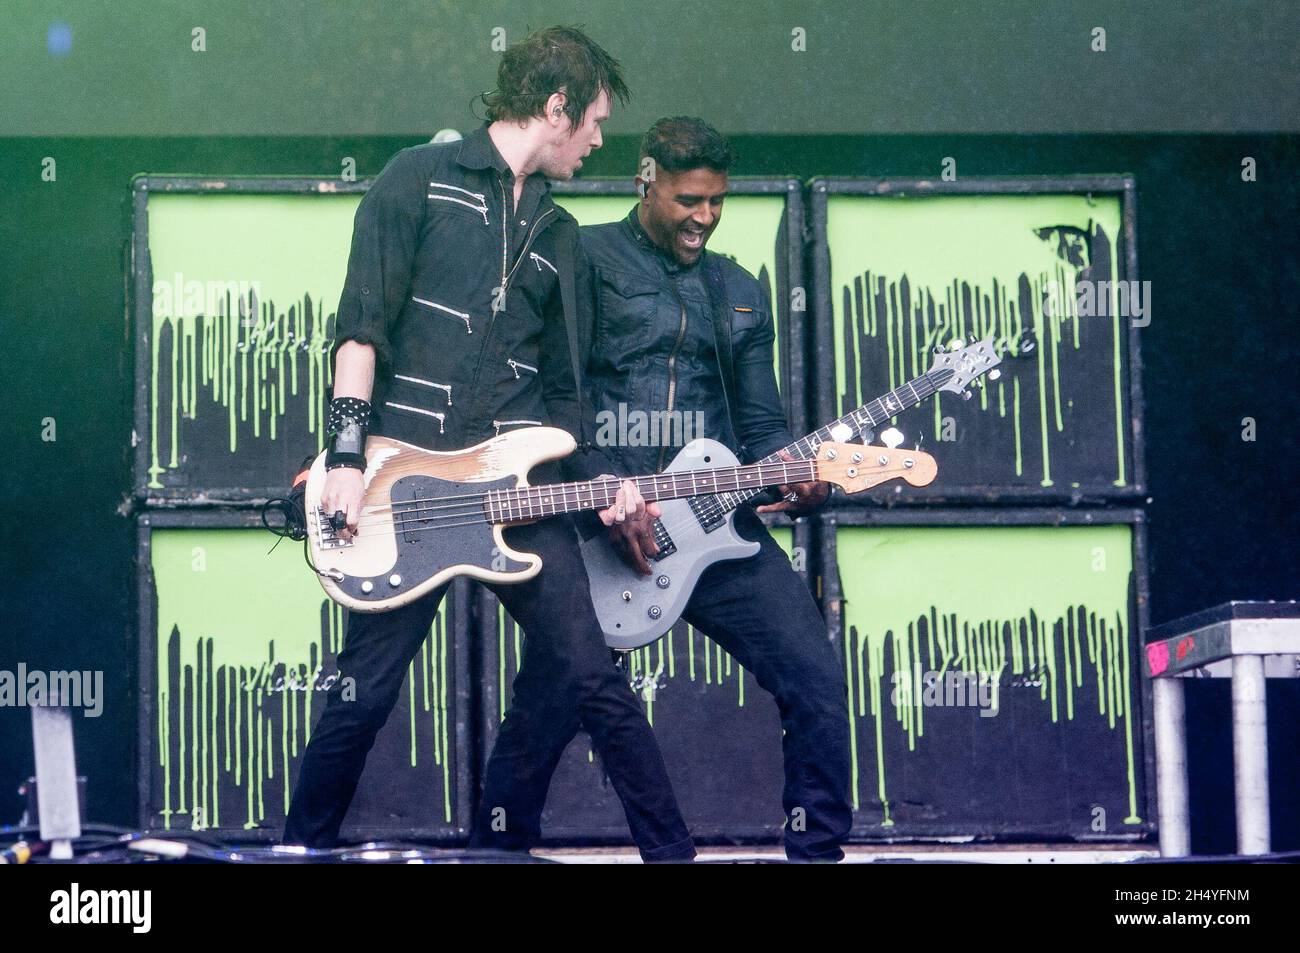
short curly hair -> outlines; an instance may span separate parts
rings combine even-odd
[[[499,64],[496,89],[482,96],[488,120],[523,121],[542,114],[550,95],[562,91],[566,97],[565,114],[569,116],[574,131],[581,125],[588,109],[603,90],[626,105],[630,97],[620,64],[577,27],[553,26],[534,32],[505,51]]]
[[[703,120],[695,117],[678,116],[662,118],[653,123],[643,137],[640,147],[640,159],[652,158],[657,168],[670,172],[679,172],[706,167],[718,172],[727,172],[736,159],[736,154],[724,136]]]

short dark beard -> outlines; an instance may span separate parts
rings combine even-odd
[[[664,235],[655,233],[660,223],[654,222],[648,217],[642,214],[645,206],[641,205],[637,209],[638,219],[643,229],[657,248],[669,256],[680,265],[689,266],[698,262],[704,251],[704,244],[702,244],[696,257],[690,261],[683,260],[677,253],[674,240],[677,228],[667,234],[667,244],[664,243]]]

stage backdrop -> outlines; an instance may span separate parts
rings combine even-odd
[[[319,712],[345,629],[347,616],[325,598],[303,563],[300,544],[285,542],[269,557],[274,538],[256,528],[252,507],[262,498],[283,494],[302,457],[323,447],[321,416],[333,374],[327,363],[357,203],[367,184],[310,179],[180,179],[142,175],[135,182],[133,262],[136,361],[135,494],[140,505],[141,817],[148,826],[231,829],[269,837],[281,828],[299,759]],[[473,599],[450,597],[410,670],[399,703],[371,754],[343,834],[357,836],[412,834],[455,839],[467,830],[474,781],[494,735],[511,666],[503,649],[487,664],[493,674],[472,685],[462,632]],[[691,692],[671,691],[661,724],[684,723],[689,734],[674,745],[689,797],[716,836],[759,836],[780,830],[780,727],[771,705],[744,707],[745,694],[761,695],[755,683],[702,636],[679,636],[681,653],[669,648],[666,669],[644,669],[665,644],[629,658],[629,679],[645,699],[661,687],[691,684]],[[802,187],[791,179],[737,181],[711,244],[754,272],[773,302],[777,336],[775,368],[793,422],[803,421],[804,300],[791,301],[790,286],[803,288]],[[619,837],[626,824],[588,765],[569,798],[554,799],[560,830],[577,837]],[[629,182],[585,182],[557,188],[557,199],[585,225],[622,218],[636,201]],[[733,730],[718,733],[714,719],[724,681],[738,692],[720,716]],[[727,761],[739,767],[726,778],[715,778],[703,767]]]
[[[751,674],[703,633],[680,620],[666,636],[625,656],[623,663],[657,736],[676,795],[693,835],[704,842],[725,842],[776,838],[782,829],[782,731],[776,705]],[[544,838],[551,843],[592,842],[630,843],[624,811],[584,730],[570,744],[556,768],[542,820]],[[481,588],[477,632],[480,688],[484,699],[480,729],[485,759],[507,706],[523,649],[522,631],[491,593]],[[816,585],[808,563],[814,544],[811,523],[805,519],[791,528],[773,528],[773,537],[791,554],[807,585]]]
[[[149,828],[217,831],[234,836],[273,840],[280,837],[303,750],[325,704],[326,691],[338,680],[337,656],[342,647],[347,613],[327,598],[304,564],[303,543],[274,540],[253,512],[187,511],[142,513],[138,521],[139,599],[140,824]],[[452,841],[467,835],[471,804],[470,687],[467,668],[467,583],[451,589],[408,671],[391,717],[377,738],[341,834],[346,838],[390,838],[415,835]]]
[[[368,184],[312,179],[194,179],[142,176],[135,180],[133,263],[136,365],[134,493],[139,502],[187,505],[261,499],[282,494],[304,456],[323,449],[322,413],[334,370],[328,365],[336,309],[344,280],[355,208]],[[777,342],[775,367],[793,427],[804,421],[804,296],[791,303],[790,286],[802,287],[802,193],[797,181],[782,179],[737,180],[710,246],[733,257],[757,276],[776,303]],[[556,198],[585,225],[621,218],[635,202],[628,182],[587,182],[567,185]]]
[[[861,510],[823,518],[823,564],[828,622],[843,654],[853,731],[855,834],[871,837],[983,835],[1085,840],[1139,837],[1155,828],[1146,795],[1153,785],[1149,737],[1149,687],[1137,664],[1145,615],[1144,530],[1140,512],[1076,514],[1068,519],[1050,511],[972,510],[924,514]]]
[[[838,502],[949,501],[974,502],[1068,502],[1136,499],[1144,493],[1138,409],[1141,405],[1136,329],[1149,319],[1149,298],[1136,283],[1132,179],[1084,177],[956,181],[843,179],[814,180],[811,187],[812,258],[816,297],[814,328],[816,371],[812,403],[821,426],[918,377],[930,367],[934,350],[959,339],[992,337],[1007,348],[1003,365],[966,399],[945,392],[890,420],[908,440],[940,459],[940,479],[925,489],[893,484]]]
[[[332,379],[326,362],[360,184],[314,180],[139,178],[135,187],[136,493],[140,516],[142,813],[148,823],[271,831],[279,826],[313,711],[314,690],[290,698],[263,677],[279,667],[328,675],[344,624],[287,543],[267,558],[272,537],[249,529],[257,500],[282,493],[303,455],[322,447],[321,409]],[[883,544],[823,533],[826,609],[849,676],[858,836],[1004,835],[1111,839],[1149,831],[1140,702],[1132,682],[1144,608],[1140,517],[1103,527],[1048,528],[1075,519],[1068,509],[1035,513],[1036,529],[1007,530],[1018,516],[993,507],[974,517],[922,505],[890,509],[897,519]],[[1090,195],[1063,184],[1050,193],[893,198],[890,185],[840,184],[841,195],[812,191],[813,326],[818,364],[805,363],[800,193],[788,179],[738,183],[711,244],[759,275],[774,303],[779,337],[775,366],[796,434],[924,371],[926,349],[961,334],[992,334],[1009,344],[1004,376],[965,405],[946,397],[912,415],[933,430],[924,446],[941,464],[935,488],[900,496],[906,502],[1125,499],[1142,486],[1134,400],[1138,385],[1131,331],[1114,315],[1080,315],[1079,284],[1136,274],[1131,257],[1116,251],[1129,193]],[[464,835],[475,783],[508,697],[521,635],[492,599],[466,586],[435,627],[371,762],[349,822],[355,832],[413,831],[447,839]],[[659,733],[685,809],[702,838],[773,837],[780,829],[780,729],[771,700],[703,635],[679,626],[670,638],[629,658],[629,678]],[[589,748],[576,742],[561,766],[544,822],[553,839],[624,839],[626,826]],[[924,704],[926,671],[997,675],[998,714]],[[570,185],[559,198],[585,224],[622,217],[634,201],[625,182]],[[953,551],[983,582],[967,586],[933,557]],[[853,500],[826,513],[830,523],[879,518]],[[1103,577],[1085,575],[1076,557],[1085,550],[1106,565]],[[811,526],[805,522],[792,542],[806,568]],[[196,551],[220,571],[193,569]],[[1023,347],[1025,328],[1036,330],[1036,349]],[[819,410],[804,413],[807,384]],[[901,693],[881,704],[881,684]],[[960,521],[998,529],[953,529]],[[482,640],[470,653],[470,625]]]

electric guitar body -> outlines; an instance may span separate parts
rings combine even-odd
[[[526,475],[534,465],[569,455],[576,443],[563,429],[531,427],[508,432],[466,450],[439,453],[379,435],[367,439],[365,485],[357,533],[351,540],[341,540],[320,505],[326,477],[324,453],[315,460],[306,487],[305,508],[309,525],[309,550],[323,587],[332,599],[354,611],[383,611],[407,604],[459,574],[496,583],[522,582],[536,575],[542,564],[539,556],[510,549],[503,537],[504,524],[484,520],[483,498],[528,485]]]
[[[645,577],[630,569],[602,532],[582,542],[582,555],[590,576],[593,601],[609,647],[623,651],[637,648],[664,634],[681,615],[702,572],[717,561],[743,558],[757,554],[760,544],[742,538],[734,529],[734,509],[723,512],[712,495],[660,501],[662,516],[654,524],[661,553],[651,561],[653,573]],[[687,443],[664,470],[665,474],[702,468],[739,465],[739,459],[718,441],[700,438]]]
[[[759,491],[752,490],[692,497],[661,504],[663,516],[652,523],[659,552],[647,558],[653,572],[645,577],[625,561],[603,532],[582,543],[593,601],[608,646],[624,652],[646,645],[665,634],[681,615],[702,572],[717,561],[756,555],[760,545],[746,540],[734,530],[733,511]],[[826,464],[844,463],[862,488],[897,478],[919,487],[933,480],[937,471],[932,457],[920,452],[847,443],[870,433],[873,427],[943,390],[969,397],[968,385],[987,374],[996,375],[1001,358],[992,339],[956,343],[949,349],[937,348],[931,368],[925,373],[784,448],[796,460],[825,459]],[[716,441],[701,439],[687,444],[663,473],[736,463],[734,454]],[[781,457],[772,453],[759,464],[778,465]]]

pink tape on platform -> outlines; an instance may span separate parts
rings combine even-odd
[[[1146,646],[1148,665],[1151,676],[1158,676],[1168,668],[1169,662],[1169,653],[1167,643],[1162,641],[1150,644]]]

